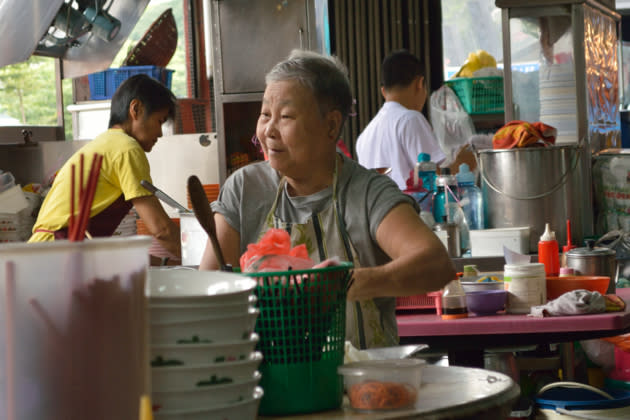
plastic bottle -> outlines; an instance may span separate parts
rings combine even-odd
[[[436,190],[433,197],[433,213],[435,221],[443,221],[445,216],[448,222],[452,221],[455,213],[449,207],[453,206],[457,207],[455,199],[451,194],[454,194],[459,200],[457,184],[457,180],[455,176],[450,174],[449,168],[442,168],[441,173],[436,179]],[[447,196],[447,186],[451,192]]]
[[[453,319],[464,318],[468,316],[465,293],[458,278],[448,283],[443,290],[442,297],[442,312],[441,319]]]
[[[413,179],[414,170],[410,171],[410,177],[406,180],[407,188],[403,192],[413,197],[421,208],[421,212],[432,212],[432,192],[426,189],[423,184],[422,180],[418,180],[417,184],[413,184],[412,177]]]
[[[477,230],[485,228],[482,192],[475,184],[475,175],[470,170],[468,164],[462,163],[459,167],[459,171],[456,175],[460,197],[460,204],[465,215],[469,229]]]
[[[414,185],[417,185],[419,180],[421,180],[424,187],[432,193],[434,193],[436,189],[436,177],[437,167],[436,163],[432,162],[429,154],[425,153],[420,153],[417,158],[417,162],[414,168]]]
[[[538,261],[544,264],[545,268],[545,272],[547,276],[558,276],[560,264],[559,247],[555,237],[555,232],[550,230],[550,224],[546,223],[544,232],[538,244]]]

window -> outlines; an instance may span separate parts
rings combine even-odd
[[[57,112],[55,59],[41,56],[31,56],[27,61],[0,68],[0,134],[4,133],[1,127],[30,126],[58,126]],[[145,11],[112,63],[109,67],[119,67],[131,47],[136,44],[159,15],[167,9],[172,8],[178,30],[178,44],[174,55],[169,63],[168,68],[174,70],[171,87],[177,97],[187,97],[188,75],[186,53],[186,38],[184,28],[184,6],[189,2],[182,0],[151,0]],[[72,80],[67,79],[62,81],[64,108],[65,139],[73,139],[72,113],[67,110],[67,106],[73,103]],[[35,140],[55,140],[52,135],[51,138],[40,138]],[[21,141],[20,137],[10,141]],[[7,140],[2,138],[0,142]]]
[[[444,79],[448,79],[456,73],[466,60],[469,53],[482,49],[486,51],[494,57],[498,63],[503,61],[501,24],[501,9],[496,7],[494,0],[441,0],[443,24],[442,28],[444,65]]]

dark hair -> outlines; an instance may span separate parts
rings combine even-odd
[[[405,49],[391,52],[383,61],[381,71],[381,83],[384,88],[387,89],[397,86],[405,87],[412,83],[415,78],[419,76],[424,76],[424,69],[423,64],[420,59]]]
[[[159,81],[144,74],[139,74],[126,79],[117,89],[112,98],[109,125],[109,129],[115,125],[125,123],[128,119],[128,112],[131,101],[137,99],[142,103],[146,112],[145,117],[161,110],[168,109],[168,118],[174,119],[177,104],[175,95],[165,86]]]
[[[346,67],[338,58],[321,54],[311,51],[297,49],[292,51],[287,59],[276,64],[267,74],[265,79],[266,83],[290,80],[296,80],[313,92],[317,101],[321,114],[334,110],[340,111],[342,118],[339,135],[344,123],[352,109],[352,95]]]

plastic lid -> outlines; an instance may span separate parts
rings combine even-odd
[[[463,163],[459,165],[459,171],[456,175],[456,178],[458,183],[474,183],[475,181],[475,177],[474,173],[470,171],[469,165],[465,163]]]
[[[417,161],[420,162],[427,162],[431,160],[430,154],[426,153],[420,153],[418,156]]]
[[[425,365],[426,361],[425,360],[412,358],[414,359],[401,359],[379,360],[369,360],[349,363],[338,367],[338,373],[350,376],[359,376],[372,375],[375,373],[385,372],[389,375],[395,376],[396,372],[400,372],[400,374],[408,373],[409,369],[417,369]]]
[[[540,241],[552,241],[556,240],[554,231],[551,231],[549,222],[548,224],[547,222],[545,225],[545,230],[543,234],[540,238]]]

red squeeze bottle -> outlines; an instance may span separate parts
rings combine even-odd
[[[538,261],[544,264],[545,270],[547,276],[558,276],[560,263],[559,258],[559,246],[555,236],[555,232],[551,231],[548,222],[545,226],[545,230],[538,244]]]

